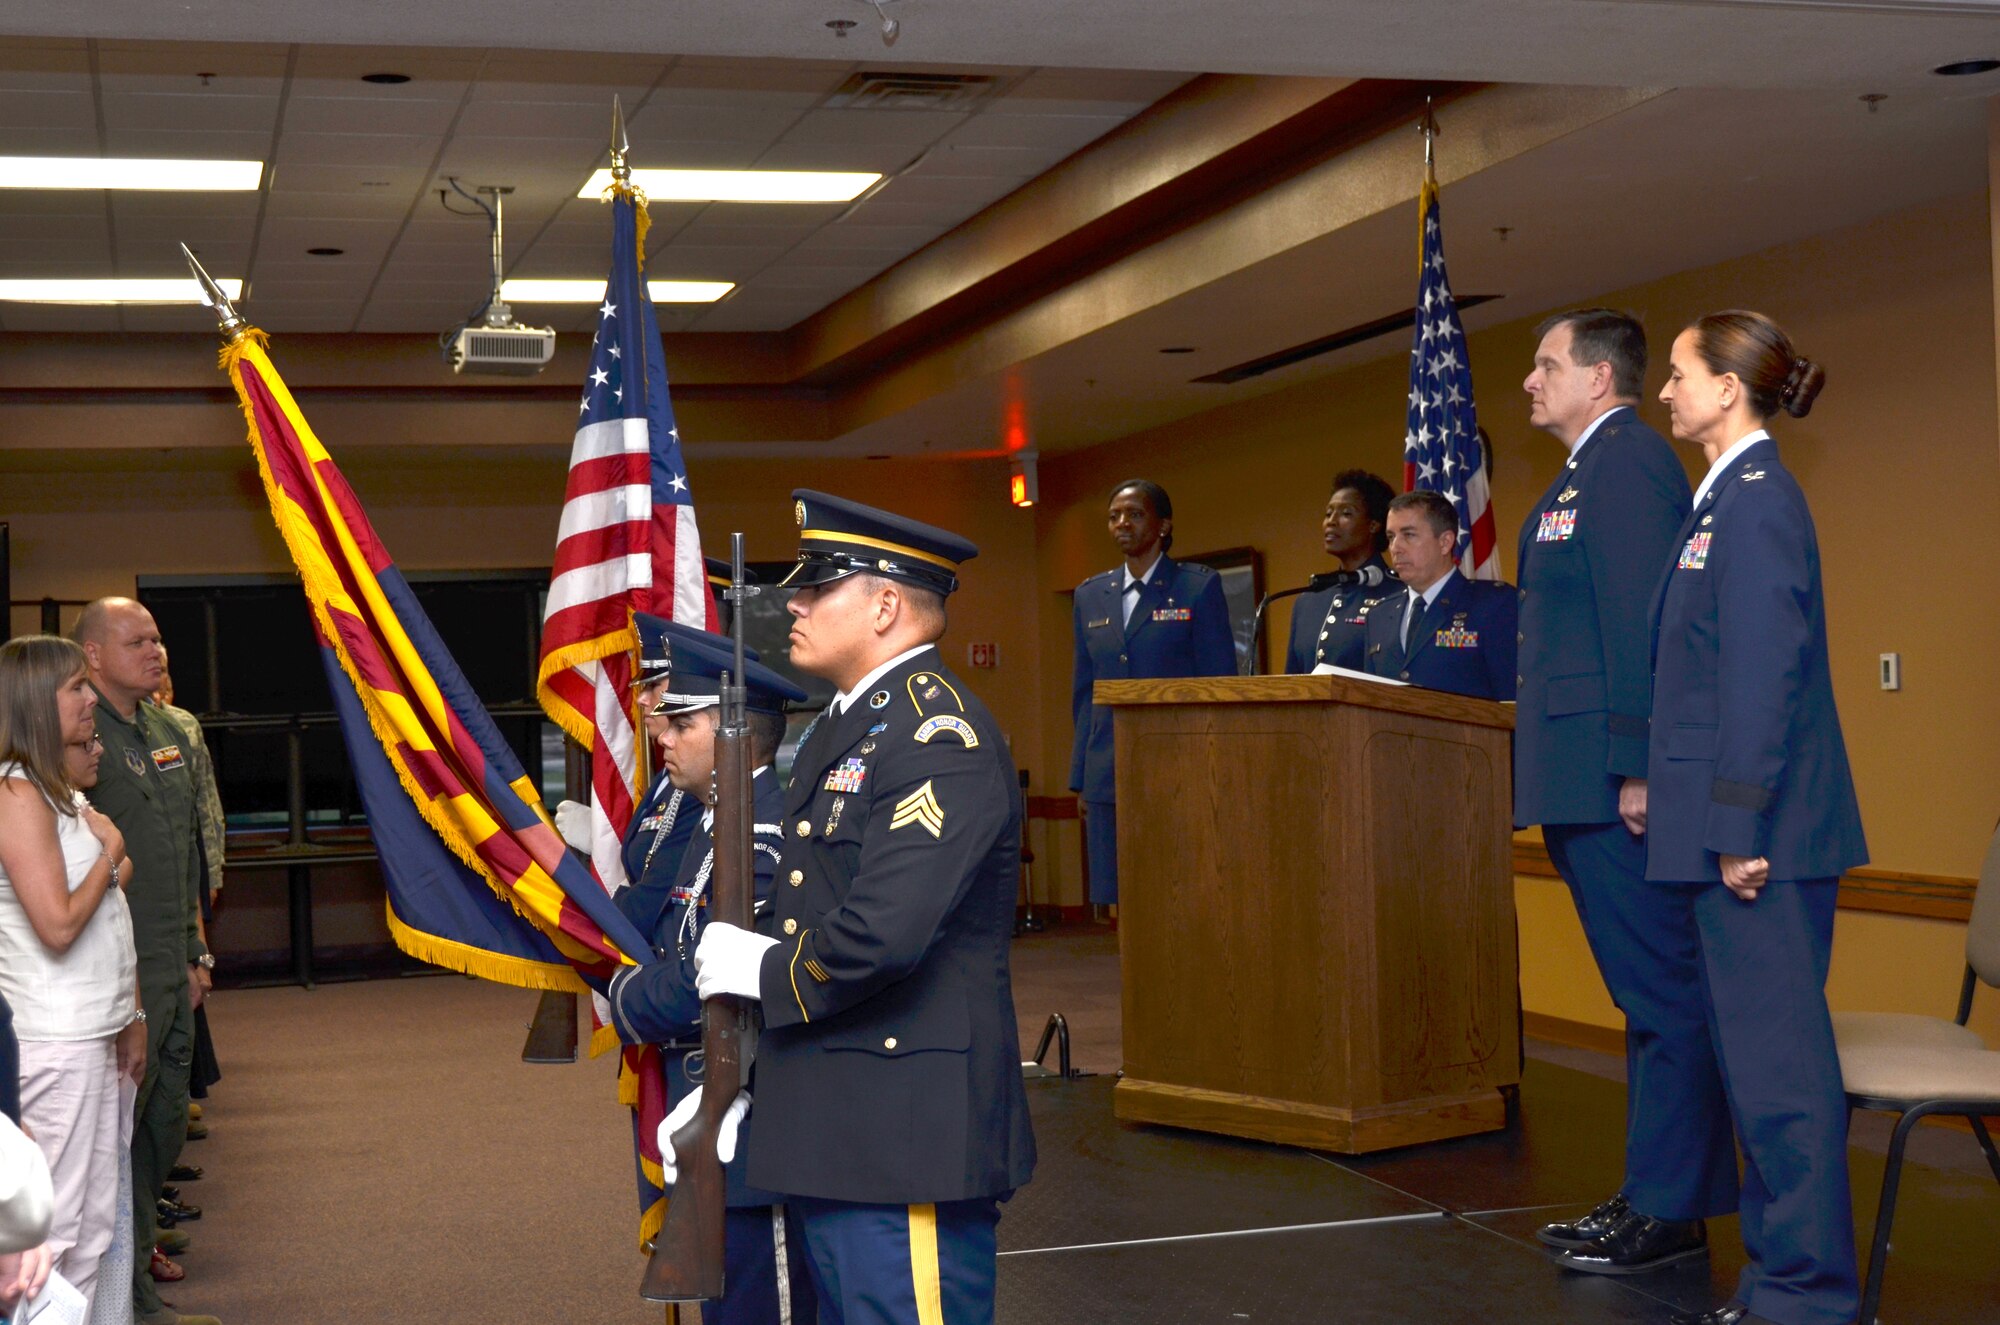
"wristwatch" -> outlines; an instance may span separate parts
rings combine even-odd
[[[204,953],[195,959],[194,963],[207,970],[212,971],[216,965],[214,956],[210,953]]]

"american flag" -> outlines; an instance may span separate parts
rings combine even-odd
[[[631,689],[636,643],[631,612],[646,611],[707,630],[717,625],[668,387],[658,325],[641,277],[638,234],[643,203],[628,188],[615,195],[612,264],[583,389],[543,626],[537,696],[549,716],[592,753],[592,866],[605,889],[615,892],[626,883],[619,849],[645,772],[636,739]]]
[[[1427,164],[1421,199],[1420,275],[1410,370],[1404,474],[1405,489],[1435,489],[1451,501],[1460,518],[1459,567],[1469,578],[1498,579],[1496,540],[1485,455],[1477,423],[1467,344],[1446,270],[1436,180]]]

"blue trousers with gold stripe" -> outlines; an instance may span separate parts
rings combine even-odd
[[[821,1325],[990,1325],[994,1318],[998,1199],[982,1198],[927,1205],[875,1205],[790,1196],[785,1207],[803,1231],[819,1301]]]

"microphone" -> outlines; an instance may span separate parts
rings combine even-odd
[[[1343,570],[1319,573],[1312,576],[1308,584],[1270,593],[1259,603],[1254,616],[1250,655],[1253,661],[1257,658],[1256,646],[1261,633],[1266,611],[1270,604],[1279,599],[1340,586],[1374,587],[1385,583],[1387,578],[1379,566],[1365,565],[1356,571]]]

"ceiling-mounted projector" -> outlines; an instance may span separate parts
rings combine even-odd
[[[454,373],[491,374],[518,376],[532,376],[539,373],[553,358],[556,337],[553,329],[511,325],[468,325],[451,334],[444,347],[445,358]]]
[[[553,329],[518,325],[514,320],[509,306],[500,298],[503,275],[502,220],[502,198],[513,191],[511,186],[480,186],[476,193],[491,196],[492,206],[464,190],[455,178],[446,179],[451,188],[483,210],[489,219],[491,246],[491,287],[487,302],[472,315],[468,325],[448,330],[439,337],[444,359],[454,373],[524,376],[537,375],[553,358],[556,335]],[[472,215],[451,209],[441,188],[440,202],[457,215]]]

